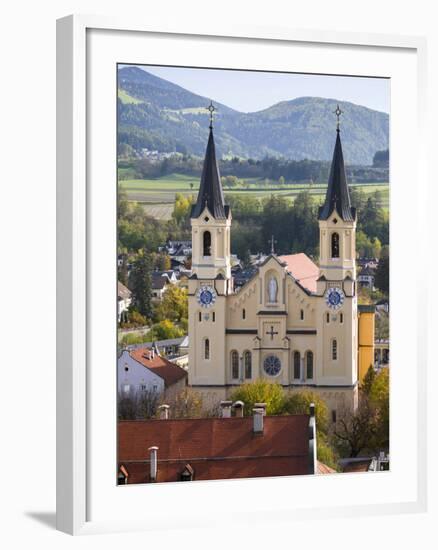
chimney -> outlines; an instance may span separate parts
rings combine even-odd
[[[232,406],[235,410],[235,416],[241,418],[244,416],[244,403],[241,401],[236,401]]]
[[[266,403],[255,403],[253,408],[262,409],[264,417],[266,414]]]
[[[158,407],[161,421],[162,420],[168,420],[169,416],[169,409],[170,409],[169,405],[165,404],[163,404]]]
[[[157,452],[159,448],[157,446],[153,446],[148,449],[150,452],[150,481],[152,482],[156,482],[157,478]]]
[[[231,416],[231,411],[232,401],[228,401],[224,400],[220,402],[221,412],[221,417],[224,418],[230,418]]]
[[[263,434],[264,422],[263,415],[264,417],[264,410],[260,408],[254,408],[253,411],[253,430],[254,434],[262,435]]]

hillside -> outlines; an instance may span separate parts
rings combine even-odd
[[[242,113],[216,102],[218,109],[215,121],[215,135],[219,156],[236,156],[259,159],[269,156],[284,157],[290,159],[330,160],[332,154],[335,122],[333,113],[338,100],[313,97],[302,97],[293,100],[281,102],[264,110],[252,113]],[[170,82],[155,76],[137,67],[124,67],[119,70],[119,98],[119,146],[130,146],[135,152],[145,148],[166,152],[176,151],[200,156],[204,154],[208,130],[208,113],[205,109],[209,102],[209,98],[202,97]],[[388,148],[389,118],[387,114],[343,101],[341,106],[345,113],[342,122],[344,154],[348,164],[372,164],[375,152]]]

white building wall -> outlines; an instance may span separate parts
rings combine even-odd
[[[164,380],[153,372],[136,361],[130,356],[129,351],[124,350],[118,360],[118,391],[125,393],[140,391],[154,391],[161,394],[165,388]]]

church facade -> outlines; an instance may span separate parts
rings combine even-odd
[[[356,409],[358,398],[359,358],[365,355],[359,353],[360,316],[357,302],[355,257],[356,211],[351,205],[345,172],[339,125],[337,129],[333,158],[325,201],[318,214],[320,246],[319,266],[303,253],[279,256],[272,252],[249,281],[236,293],[233,288],[230,241],[232,226],[232,212],[225,203],[216,156],[212,124],[210,130],[197,201],[191,211],[192,241],[192,275],[189,281],[189,384],[213,402],[226,399],[236,386],[262,378],[281,384],[292,391],[307,388],[317,392],[325,399],[334,419],[341,407]]]

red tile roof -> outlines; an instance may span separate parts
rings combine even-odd
[[[367,472],[369,468],[372,459],[365,458],[362,460],[357,460],[346,464],[343,468],[343,472],[348,473]]]
[[[150,349],[146,347],[141,347],[130,351],[130,356],[135,360],[159,376],[164,380],[166,388],[178,382],[184,378],[187,378],[187,371],[156,353],[152,357],[152,353]]]
[[[317,474],[328,474],[337,473],[336,470],[335,470],[323,463],[319,461],[317,461]]]
[[[311,292],[316,292],[317,288],[317,280],[319,276],[319,268],[305,253],[298,253],[296,254],[280,256],[279,260],[286,263],[286,269],[300,284],[302,286]]]
[[[188,463],[194,470],[194,480],[203,480],[241,478],[309,474],[309,438],[308,433],[309,415],[282,416],[264,417],[264,431],[262,435],[253,434],[253,417],[235,418],[214,418],[134,421],[120,421],[118,425],[118,462],[125,467],[129,474],[127,483],[144,483],[149,481],[149,447],[158,445],[158,471],[157,482],[178,481],[181,473]]]

